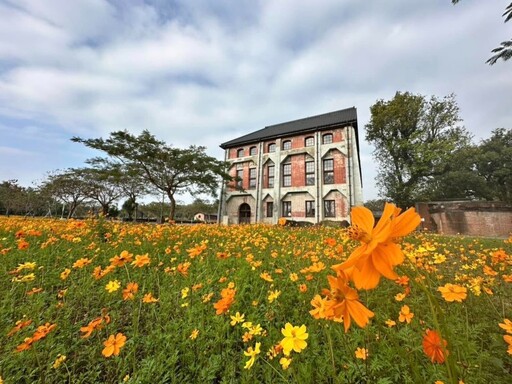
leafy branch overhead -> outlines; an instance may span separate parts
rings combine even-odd
[[[493,55],[485,62],[493,66],[499,59],[506,61],[512,58],[512,38],[511,40],[502,42],[500,47],[498,47],[492,50]],[[502,16],[505,18],[505,23],[512,19],[512,2],[506,8]],[[452,4],[456,4],[461,0],[452,0]]]
[[[170,220],[174,218],[176,202],[176,195],[188,192],[192,194],[203,193],[215,194],[221,180],[230,180],[226,163],[209,156],[205,152],[205,146],[193,146],[183,149],[171,146],[157,139],[145,129],[139,136],[135,136],[125,131],[112,132],[109,138],[85,139],[73,136],[72,141],[84,144],[88,147],[105,152],[113,161],[128,167],[156,189],[166,195],[169,199],[171,204],[170,213]],[[99,162],[98,158],[91,161]]]

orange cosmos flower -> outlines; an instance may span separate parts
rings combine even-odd
[[[84,334],[80,337],[82,338],[86,338],[90,337],[90,336],[94,330],[99,329],[100,329],[103,321],[102,318],[97,318],[93,320],[86,326],[80,328],[80,331]]]
[[[366,348],[362,348],[358,347],[355,352],[355,357],[359,359],[366,360],[368,356],[368,351]]]
[[[236,291],[235,289],[226,288],[221,291],[221,297],[222,297],[219,301],[214,304],[214,308],[216,309],[216,315],[220,315],[227,312],[232,304],[235,300],[234,298]]]
[[[266,281],[269,282],[273,282],[273,278],[272,277],[269,273],[265,271],[260,274],[260,278],[261,278]]]
[[[128,283],[126,288],[123,291],[123,300],[132,300],[134,299],[134,295],[138,292],[138,284],[134,282],[129,282],[131,283]]]
[[[356,207],[352,209],[351,214],[352,225],[349,231],[350,237],[362,243],[345,262],[331,267],[337,271],[354,267],[352,278],[358,289],[371,289],[377,286],[382,276],[395,281],[399,277],[393,269],[404,261],[404,255],[400,247],[395,242],[398,238],[406,235],[413,231],[419,224],[421,219],[413,207],[401,214],[399,209],[394,204],[386,203],[384,208],[383,215],[374,228],[375,221],[372,212],[364,207]]]
[[[184,262],[186,263],[182,263],[178,264],[177,269],[178,272],[184,276],[188,276],[188,270],[191,265],[191,263],[189,262]]]
[[[28,248],[30,244],[22,238],[19,240],[18,241],[18,249],[20,250],[24,250]]]
[[[409,306],[405,305],[403,306],[402,307],[399,316],[399,321],[401,322],[405,322],[408,324],[411,322],[413,317],[414,317],[414,313],[410,312],[410,310]]]
[[[73,268],[78,269],[80,269],[84,267],[92,262],[93,261],[87,258],[81,258],[77,260],[76,260],[74,264],[73,263]]]
[[[36,330],[33,336],[33,341],[36,341],[44,338],[58,325],[54,324],[51,324],[47,322],[43,325],[39,326]]]
[[[41,292],[43,291],[43,288],[32,288],[32,290],[28,291],[26,294],[30,296]]]
[[[124,346],[126,341],[126,337],[121,333],[116,334],[118,335],[110,335],[108,339],[103,343],[105,347],[102,352],[102,356],[109,357],[113,355],[117,356],[120,352],[120,349]]]
[[[351,324],[351,318],[355,321],[357,325],[363,328],[368,324],[370,318],[374,316],[374,313],[367,308],[359,301],[358,292],[347,284],[347,275],[343,273],[339,273],[336,277],[332,276],[328,276],[328,280],[330,285],[330,290],[324,290],[324,292],[328,298],[328,302],[326,304],[328,309],[324,311],[325,315],[332,311],[332,319],[342,319],[344,324],[345,332],[347,332]]]
[[[137,255],[136,254],[135,259],[131,264],[132,265],[141,268],[145,266],[145,265],[149,265],[151,261],[148,255],[148,253],[147,253],[143,255]]]
[[[448,351],[446,350],[447,342],[446,340],[442,339],[438,332],[433,330],[427,329],[422,342],[424,353],[430,358],[433,363],[437,363],[441,364],[444,363],[446,355],[448,354]]]
[[[512,336],[508,335],[504,335],[503,337],[504,341],[508,344],[508,348],[507,353],[511,355],[512,355]]]
[[[9,337],[20,331],[22,329],[26,327],[32,323],[32,320],[28,319],[30,320],[18,320],[13,328],[8,332],[7,336]]]
[[[111,265],[118,267],[122,267],[124,264],[132,262],[133,258],[133,254],[130,254],[128,251],[124,250],[117,257],[117,255],[110,259]]]
[[[505,330],[508,334],[512,334],[512,321],[511,321],[508,319],[504,319],[504,323],[499,323],[499,327]]]
[[[142,303],[155,303],[159,301],[160,300],[154,297],[153,297],[152,293],[149,293],[145,294],[142,301],[144,302]]]
[[[449,302],[457,301],[458,302],[462,302],[467,296],[467,288],[457,285],[448,283],[444,286],[437,289],[442,295],[445,300]]]
[[[30,349],[33,342],[33,339],[30,337],[26,337],[28,338],[25,338],[23,343],[17,346],[15,351],[18,352],[22,352],[22,351]]]

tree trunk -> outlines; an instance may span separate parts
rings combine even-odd
[[[102,208],[102,213],[103,217],[107,217],[109,212],[109,204],[101,204]]]
[[[172,194],[168,192],[168,196],[170,201],[169,222],[175,221],[174,220],[175,211],[176,205],[176,201],[173,195],[174,194]]]

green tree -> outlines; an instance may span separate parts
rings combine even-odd
[[[122,187],[123,174],[112,170],[111,168],[82,168],[74,170],[87,185],[85,191],[86,197],[100,204],[102,216],[107,216],[112,208],[112,204],[122,196],[124,191]]]
[[[8,216],[15,213],[20,213],[23,209],[25,197],[25,189],[18,184],[18,180],[14,179],[10,180],[6,180],[0,183],[0,206],[5,210],[5,214]]]
[[[492,188],[483,176],[478,172],[477,165],[477,160],[481,155],[481,149],[476,145],[471,145],[466,147],[460,148],[453,153],[447,164],[447,172],[436,177],[431,184],[431,193],[430,200],[436,200],[481,199],[488,200],[492,199]]]
[[[479,146],[480,153],[476,160],[476,167],[479,174],[486,180],[492,199],[512,203],[512,129],[507,130],[502,127],[493,131],[492,135],[489,139],[483,140]]]
[[[122,209],[126,212],[128,216],[128,220],[132,221],[133,217],[138,205],[136,201],[136,200],[131,197],[129,197],[122,205]]]
[[[398,205],[404,208],[413,205],[415,201],[429,199],[430,191],[430,184],[434,178],[447,172],[447,167],[452,152],[469,144],[470,136],[464,128],[457,125],[460,121],[458,114],[459,110],[453,94],[440,99],[434,96],[429,99],[422,95],[414,95],[408,92],[403,93],[397,92],[392,100],[387,101],[379,100],[370,107],[371,115],[370,121],[366,126],[366,140],[375,147],[373,154],[379,166],[377,179],[381,197],[392,200]]]
[[[364,207],[368,208],[370,210],[375,213],[378,212],[382,212],[384,208],[386,201],[385,199],[371,199],[373,200],[368,200],[364,202]]]
[[[221,180],[228,181],[232,179],[227,172],[227,164],[207,155],[203,146],[191,146],[185,149],[175,148],[157,139],[145,129],[139,136],[135,136],[125,131],[112,132],[109,138],[85,139],[73,136],[72,141],[81,143],[91,148],[103,151],[113,160],[137,170],[143,179],[157,190],[165,194],[170,202],[169,219],[173,221],[176,207],[176,196],[183,193],[199,194],[206,193],[215,194]]]
[[[63,204],[67,209],[67,217],[69,218],[73,216],[77,208],[82,202],[88,198],[88,193],[90,188],[87,180],[85,180],[81,171],[74,169],[66,169],[68,170],[54,172],[48,176],[46,180],[42,182],[42,189],[44,193],[49,195]],[[63,206],[62,217],[64,214],[64,208]]]
[[[506,61],[512,58],[512,38],[511,40],[502,42],[500,47],[497,47],[491,51],[495,54],[485,62],[493,66],[499,59]],[[505,17],[504,22],[508,22],[512,17],[512,2],[506,8],[502,16]],[[461,0],[452,0],[452,4],[456,4]]]

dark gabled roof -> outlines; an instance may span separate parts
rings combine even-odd
[[[220,147],[224,149],[267,140],[293,135],[299,133],[304,133],[321,129],[327,129],[330,127],[349,123],[353,123],[357,136],[357,111],[355,107],[349,108],[324,114],[269,126],[254,132],[221,144]]]

